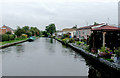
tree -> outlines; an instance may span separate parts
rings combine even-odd
[[[18,38],[19,37],[24,33],[25,33],[25,30],[20,28],[19,26],[15,32],[15,36],[16,34]]]
[[[94,25],[98,25],[98,23],[96,22],[94,22]]]
[[[76,25],[71,28],[75,29],[77,28],[77,25]]]
[[[50,25],[45,27],[47,28],[44,30],[48,31],[46,32],[51,34],[49,35],[54,35],[52,34],[56,32],[56,29],[55,24],[48,24]]]
[[[29,26],[25,26],[22,28],[25,32],[29,31]]]
[[[4,34],[13,34],[9,31]]]

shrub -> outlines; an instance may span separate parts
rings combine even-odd
[[[62,39],[67,38],[69,38],[69,34],[64,34],[62,37]]]
[[[23,39],[27,38],[27,35],[26,34],[22,34],[21,38]]]
[[[9,35],[9,40],[14,40],[15,39],[15,35]]]
[[[69,41],[69,43],[75,43],[75,40],[72,38],[70,38]]]
[[[118,50],[117,49],[114,51],[117,57],[120,57],[120,46]]]
[[[69,42],[69,38],[64,38],[66,39],[62,39],[62,40],[64,43],[68,43]]]
[[[31,34],[33,33],[29,32],[24,33],[29,37],[33,35]]]
[[[3,34],[2,37],[2,41],[9,41],[9,36],[7,34]]]
[[[77,41],[77,45],[85,44],[84,43],[84,42]]]

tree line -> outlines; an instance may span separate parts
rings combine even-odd
[[[8,41],[18,39],[23,39],[27,38],[31,36],[41,36],[41,32],[37,27],[33,27],[25,26],[21,28],[20,27],[16,27],[18,28],[14,31],[14,34],[10,33],[12,32],[7,32],[4,34],[0,35],[0,41]]]

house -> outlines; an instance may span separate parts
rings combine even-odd
[[[88,40],[86,39],[91,35],[92,31],[91,31],[94,26],[94,28],[96,27],[100,27],[105,24],[99,24],[97,25],[93,25],[82,27],[76,30],[76,36],[79,40],[84,39]]]
[[[92,29],[93,33],[92,37],[93,45],[92,44],[93,48],[98,49],[100,49],[102,47],[106,47],[111,49],[112,51],[115,47],[116,48],[120,47],[120,28],[112,26],[106,25],[96,28]]]
[[[57,31],[56,33],[56,37],[59,37],[57,38],[62,37],[62,31]]]
[[[13,29],[7,26],[3,25],[0,29],[0,34],[5,34],[7,32],[11,32],[13,35],[14,33]]]
[[[62,30],[62,34],[68,34],[68,32],[71,36],[72,37],[76,36],[76,29],[74,28],[66,28]]]

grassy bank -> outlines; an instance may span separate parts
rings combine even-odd
[[[27,40],[29,38],[20,39],[22,38],[16,38],[18,39],[8,41],[0,42],[0,46],[5,44],[12,43],[24,40]]]

